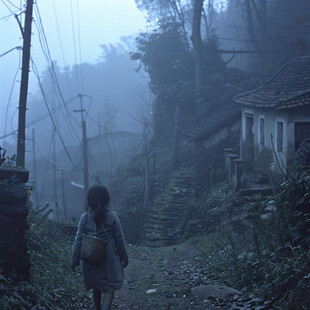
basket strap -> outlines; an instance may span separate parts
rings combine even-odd
[[[114,248],[117,253],[118,253],[118,251],[114,241],[109,235],[106,230],[104,225],[102,222],[101,226],[102,225],[104,232],[108,239],[111,241]]]

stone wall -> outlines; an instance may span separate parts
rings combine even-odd
[[[27,188],[25,184],[28,180],[29,175],[28,171],[14,168],[0,168],[0,274],[15,281],[29,280],[30,257],[27,253],[27,248],[25,238],[25,233],[28,228],[27,215],[28,215],[27,196]]]

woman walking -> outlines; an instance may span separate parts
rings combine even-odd
[[[82,235],[86,234],[109,240],[108,241],[105,257],[102,264],[96,265],[83,261],[83,270],[85,289],[88,290],[92,289],[94,302],[96,310],[110,310],[114,296],[114,291],[120,289],[124,281],[124,273],[123,269],[128,265],[128,256],[122,229],[119,219],[116,213],[108,209],[110,198],[108,191],[103,185],[95,185],[90,188],[88,192],[88,205],[85,213],[81,216],[73,247],[71,265],[74,272],[76,266],[80,265],[80,256],[82,240]],[[103,292],[103,308],[101,308],[101,296]]]

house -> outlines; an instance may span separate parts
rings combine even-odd
[[[276,168],[288,166],[294,159],[296,152],[303,141],[310,138],[310,56],[302,56],[287,63],[283,66],[270,78],[261,86],[251,91],[237,95],[234,99],[235,103],[242,105],[242,118],[240,152],[241,159],[244,159],[247,167],[266,167],[271,165]]]

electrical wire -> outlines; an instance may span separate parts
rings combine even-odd
[[[11,129],[13,132],[13,120],[18,110],[18,108],[16,108],[11,118]],[[18,131],[17,129],[16,131],[11,134],[15,135],[13,134]]]
[[[53,134],[53,130],[52,133],[51,138],[50,140],[48,152],[47,163],[45,171],[43,180],[43,184],[41,192],[41,195],[39,197],[39,201],[41,201],[42,197],[42,196],[44,192],[46,181],[47,174],[49,163],[51,153],[51,149]]]
[[[17,75],[20,69],[21,61],[21,54],[19,51],[19,61],[16,72],[14,76],[10,92],[7,105],[5,118],[4,135],[5,137],[6,133],[7,125],[8,116],[8,112],[10,105],[14,88],[16,81]],[[4,137],[3,146],[5,146],[5,139]]]
[[[14,15],[13,9],[12,11],[11,8],[3,1],[5,0],[1,0],[1,2],[5,5],[12,15]]]
[[[35,24],[39,34],[39,41],[43,52],[46,58],[49,65],[49,68],[50,74],[52,78],[56,84],[58,92],[62,101],[65,102],[60,86],[55,69],[54,64],[51,57],[50,51],[45,33],[38,5],[36,5],[36,13],[38,18],[39,24],[41,28],[40,29],[36,22]],[[68,112],[66,105],[65,107],[66,115],[68,122],[71,127],[72,128],[70,128],[73,133],[75,139],[76,139],[79,143],[80,139],[73,125],[69,116],[69,110]]]
[[[73,162],[71,157],[69,153],[61,135],[58,129],[51,113],[51,111],[47,101],[46,95],[43,89],[36,65],[31,56],[31,60],[33,71],[38,81],[44,102],[46,106],[51,120],[56,132],[69,159],[73,166],[75,166],[77,165]]]
[[[19,10],[21,9],[9,0],[5,0],[8,2],[14,7]]]
[[[66,67],[67,65],[64,53],[63,46],[61,38],[59,23],[57,13],[55,4],[55,0],[53,0],[53,5],[54,13],[57,29],[58,38],[61,52],[64,65]],[[67,72],[65,71],[66,80],[67,84],[70,94],[72,94],[71,89]]]
[[[75,62],[75,68],[77,68],[77,53],[76,48],[75,31],[74,21],[73,10],[73,0],[70,1],[71,13],[71,21],[72,25],[73,39],[74,54]],[[77,85],[77,89],[79,89],[79,82],[78,75],[76,72],[76,79]]]
[[[49,113],[47,112],[34,120],[27,123],[25,127],[27,128],[49,117]],[[12,135],[18,131],[17,129],[13,130],[12,119],[13,119],[12,117],[11,122],[11,132],[2,136],[0,136],[0,140]],[[62,104],[58,106],[51,110],[51,114],[53,114],[64,107],[64,105]],[[75,96],[67,101],[66,100],[66,104],[70,103],[75,100],[78,96]],[[14,112],[13,118],[14,116],[15,114],[18,109]]]
[[[6,19],[7,19],[15,15],[14,13],[12,14],[10,14],[6,16],[0,18],[0,21]]]
[[[79,1],[77,1],[77,17],[78,33],[79,51],[79,62],[80,72],[81,88],[83,92],[84,90],[84,79],[83,74],[82,57],[81,39],[80,26],[80,14],[79,5]]]

